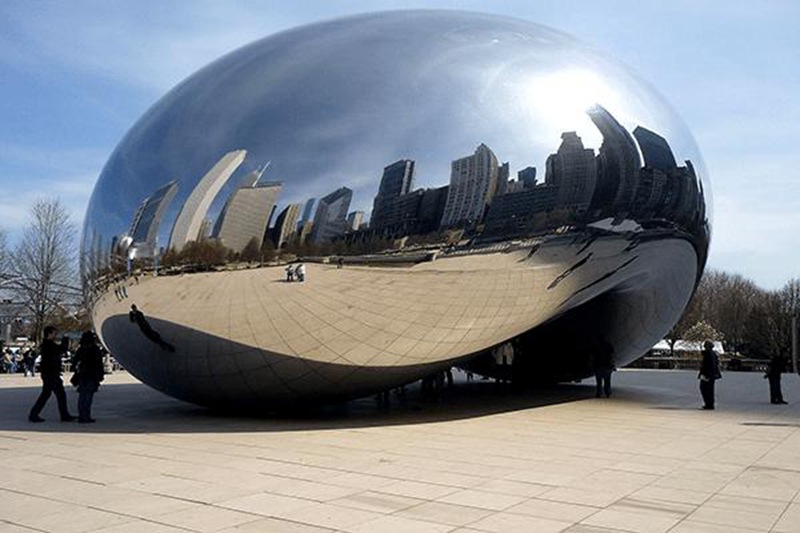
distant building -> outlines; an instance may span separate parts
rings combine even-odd
[[[320,199],[318,203],[314,218],[311,239],[316,243],[328,242],[335,237],[345,233],[347,226],[346,218],[352,198],[353,191],[346,187],[342,187]]]
[[[298,220],[301,212],[302,204],[298,203],[294,203],[287,206],[277,217],[275,223],[272,233],[273,237],[272,240],[276,248],[280,249],[297,235]]]
[[[379,187],[378,193],[374,199],[371,220],[371,226],[381,231],[385,226],[386,222],[384,220],[388,206],[392,204],[393,200],[398,197],[409,193],[413,188],[414,170],[415,164],[413,160],[404,159],[395,162],[385,167],[383,173]]]
[[[365,213],[362,211],[354,211],[349,213],[346,220],[347,222],[347,231],[358,231],[363,223]]]
[[[498,173],[498,162],[496,156],[485,144],[480,144],[472,155],[453,161],[451,165],[451,176],[447,199],[441,224],[443,228],[463,224],[476,224],[480,222],[487,207],[491,201],[496,188]]]
[[[184,203],[173,227],[169,244],[170,248],[180,251],[186,243],[197,240],[202,222],[206,218],[208,210],[213,200],[231,176],[244,160],[246,155],[246,150],[237,150],[225,154],[200,180]]]
[[[151,257],[157,253],[157,239],[163,217],[178,189],[177,181],[173,180],[157,190],[140,204],[130,228],[129,233],[137,250],[136,257]]]
[[[237,189],[232,196],[219,233],[219,238],[223,245],[239,254],[251,240],[255,239],[259,249],[262,246],[270,220],[275,209],[275,204],[282,188],[282,182],[264,182],[250,187]]]

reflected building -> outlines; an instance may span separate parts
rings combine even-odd
[[[556,208],[559,193],[558,188],[547,184],[541,184],[531,188],[525,188],[519,191],[495,197],[487,215],[482,235],[489,240],[500,238],[517,238],[536,234],[547,226],[547,214]]]
[[[209,218],[204,218],[201,225],[198,235],[198,241],[205,241],[211,238],[214,226],[213,221]]]
[[[163,217],[178,189],[177,181],[173,180],[157,190],[149,197],[144,200],[137,210],[130,228],[129,233],[133,241],[132,245],[136,250],[135,257],[151,257],[157,253],[157,239]]]
[[[496,189],[495,194],[498,195],[504,194],[508,192],[510,171],[509,168],[509,164],[510,163],[506,162],[498,167],[498,172]]]
[[[232,196],[219,233],[219,239],[223,245],[237,253],[241,253],[248,244],[254,240],[260,250],[265,238],[269,223],[275,209],[275,204],[283,186],[282,182],[264,182],[248,187],[237,189]]]
[[[617,213],[630,211],[636,189],[639,170],[641,166],[641,162],[636,144],[628,131],[603,107],[595,104],[587,113],[602,135],[603,141],[599,150],[597,169],[597,184],[592,203],[592,209],[601,213],[608,213],[613,210]]]
[[[352,198],[353,191],[347,187],[342,187],[325,196],[319,200],[315,214],[311,231],[311,238],[314,243],[318,243],[329,242],[335,237],[342,235],[346,232],[347,226],[347,216]]]
[[[183,205],[174,224],[168,246],[176,251],[180,251],[187,242],[198,240],[201,225],[213,200],[246,157],[246,150],[235,150],[227,153],[200,179]]]
[[[569,210],[576,216],[580,217],[588,208],[594,194],[597,180],[597,167],[594,150],[585,148],[579,136],[574,132],[564,132],[561,137],[562,142],[556,153],[550,155],[546,161],[546,168],[545,183],[557,190],[556,204],[555,208]]]
[[[298,233],[302,231],[302,226],[307,222],[311,221],[313,216],[316,198],[311,198],[306,201],[302,211],[302,215],[298,222],[298,226],[297,229]]]
[[[362,211],[354,211],[349,213],[346,220],[347,222],[347,231],[358,231],[362,225],[364,221],[364,217],[365,213]]]
[[[380,231],[392,223],[386,220],[390,215],[390,211],[396,209],[395,200],[399,197],[408,194],[412,189],[413,185],[415,164],[413,160],[402,159],[385,167],[381,178],[378,193],[374,199],[370,225]]]
[[[292,203],[282,210],[276,219],[274,227],[272,231],[273,238],[272,239],[276,249],[280,250],[286,243],[294,239],[297,234],[298,220],[301,212],[302,204],[298,203]]]
[[[240,179],[236,189],[253,187],[260,179],[266,169],[267,165],[264,165],[247,174]],[[218,216],[212,229],[211,236],[215,238],[219,238],[220,231],[228,210],[231,200],[235,194],[230,194]]]
[[[522,183],[524,188],[532,188],[537,185],[537,170],[535,167],[529,166],[517,172],[518,181]]]
[[[463,224],[470,225],[479,223],[496,190],[498,174],[498,160],[494,153],[484,144],[480,144],[476,149],[473,155],[454,160],[451,165],[451,176],[447,199],[441,224],[442,227],[451,227]]]

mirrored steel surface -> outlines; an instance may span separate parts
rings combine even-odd
[[[641,355],[671,328],[688,302],[705,262],[709,241],[710,198],[705,169],[689,132],[661,97],[623,67],[564,34],[527,22],[474,13],[410,11],[370,14],[307,26],[268,37],[219,59],[178,85],[136,123],[108,160],[92,196],[83,233],[82,268],[98,334],[112,353],[143,382],[179,398],[206,405],[239,404],[265,406],[353,397],[399,385],[455,365],[514,380],[571,379],[588,375],[597,345],[610,344],[617,367]],[[288,281],[287,265],[297,273]]]

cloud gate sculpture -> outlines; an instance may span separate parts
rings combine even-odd
[[[624,67],[563,34],[525,21],[454,11],[411,11],[368,14],[311,25],[273,35],[226,55],[182,82],[153,106],[129,131],[105,165],[90,202],[83,233],[82,271],[96,329],[105,346],[140,380],[174,397],[204,405],[274,406],[351,398],[407,383],[454,365],[517,381],[566,380],[590,375],[590,357],[598,343],[610,343],[618,367],[642,355],[675,324],[689,300],[705,263],[710,235],[709,188],[703,163],[689,132],[663,99]]]

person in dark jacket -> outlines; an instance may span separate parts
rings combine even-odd
[[[699,388],[704,402],[703,409],[710,410],[715,409],[715,381],[721,378],[718,355],[714,350],[712,341],[706,340],[703,345],[701,366],[698,378],[700,382]]]
[[[102,354],[96,342],[94,334],[90,331],[85,331],[80,340],[80,344],[72,361],[74,371],[73,384],[77,387],[79,394],[78,403],[79,423],[91,423],[96,422],[91,416],[91,408],[94,395],[99,388],[100,384],[104,379],[105,371]]]
[[[42,390],[31,410],[28,417],[30,422],[43,422],[44,420],[39,416],[51,394],[55,394],[62,423],[76,419],[68,412],[66,397],[61,376],[62,362],[62,355],[66,353],[67,347],[67,340],[63,338],[60,344],[55,342],[56,328],[52,326],[45,326],[44,331],[44,338],[41,345],[40,352],[41,357],[39,370],[42,381]]]
[[[613,360],[614,351],[612,345],[602,337],[598,337],[594,344],[592,354],[592,361],[596,382],[596,397],[600,397],[604,394],[606,398],[611,396],[611,376],[615,368]]]
[[[764,377],[769,380],[770,394],[770,400],[772,404],[787,404],[788,402],[784,401],[781,388],[781,376],[786,370],[786,361],[781,355],[777,354],[773,356],[768,364],[767,370]]]

